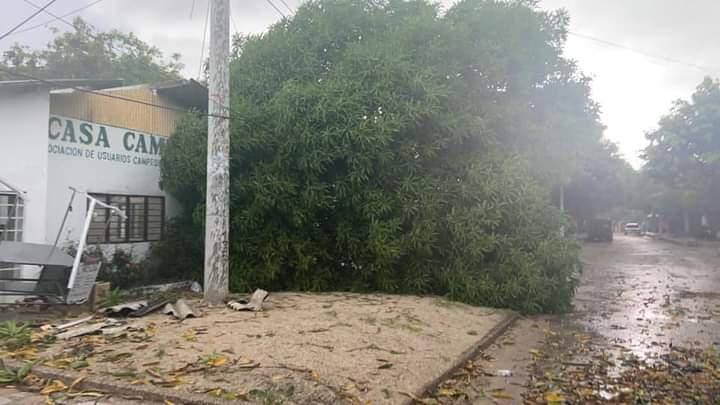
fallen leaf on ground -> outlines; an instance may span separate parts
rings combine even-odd
[[[185,331],[182,336],[186,341],[193,342],[197,342],[198,339],[195,331],[191,329],[190,329],[186,331]]]
[[[53,380],[43,388],[40,393],[43,395],[49,395],[56,392],[60,392],[64,391],[68,388],[67,387],[62,381],[58,380]]]
[[[82,392],[71,393],[65,394],[69,397],[94,397],[99,398],[107,396],[109,394],[99,392],[89,391],[80,391]]]
[[[565,398],[561,395],[556,392],[552,391],[554,392],[549,392],[545,394],[545,399],[549,405],[557,405],[561,404],[565,402]]]
[[[454,388],[442,388],[437,391],[437,392],[436,396],[445,397],[451,397],[460,396],[465,394],[464,392]]]
[[[207,391],[205,392],[209,395],[217,398],[221,398],[227,400],[235,400],[239,397],[237,393],[229,392],[221,388],[216,388]]]
[[[81,376],[72,381],[72,382],[68,388],[68,392],[72,391],[74,387],[75,387],[83,381],[86,377],[87,376]]]
[[[223,356],[217,356],[208,360],[207,364],[211,366],[216,367],[221,366],[227,364],[228,360],[228,358]]]
[[[410,398],[416,402],[425,405],[430,405],[432,404],[429,400],[423,399],[410,392],[398,391],[399,394],[406,396]]]
[[[512,394],[508,393],[508,392],[501,389],[496,389],[492,391],[490,395],[494,398],[499,399],[513,399],[513,398]]]

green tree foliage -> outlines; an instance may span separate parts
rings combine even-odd
[[[667,214],[691,211],[699,213],[717,213],[717,202],[720,198],[720,85],[718,81],[706,78],[697,88],[689,101],[677,100],[669,113],[660,120],[658,129],[646,135],[649,142],[643,157],[648,161],[643,170],[661,187],[656,194],[655,205]]]
[[[257,287],[275,289],[379,291],[444,295],[469,303],[516,308],[527,312],[567,310],[576,286],[572,276],[577,262],[577,246],[557,234],[566,217],[550,204],[548,183],[581,170],[582,146],[598,144],[601,132],[595,105],[589,100],[587,82],[561,54],[568,21],[564,14],[540,12],[528,1],[464,0],[442,14],[436,6],[424,1],[319,0],[306,2],[291,19],[285,19],[260,36],[238,37],[231,67],[231,289],[248,290]],[[205,118],[188,116],[166,147],[161,165],[163,186],[183,203],[194,228],[184,233],[201,233],[205,177]]]
[[[645,208],[643,204],[644,198],[639,193],[639,174],[620,156],[616,144],[604,142],[584,151],[584,160],[581,164],[581,171],[566,184],[565,191],[565,209],[579,225],[595,216],[607,216],[613,219],[626,221],[634,220],[641,210]],[[622,217],[613,217],[613,213],[621,213]]]
[[[115,30],[108,32],[98,32],[94,27],[78,17],[73,22],[74,30],[60,34],[43,49],[34,50],[25,45],[15,44],[3,53],[0,65],[16,72],[42,78],[59,78],[124,79],[126,84],[134,84],[159,81],[179,78],[179,74],[182,67],[179,54],[173,54],[168,61],[164,60],[162,53],[156,48],[149,45],[139,39],[133,33],[128,34]],[[18,80],[15,76],[0,71],[0,80]]]

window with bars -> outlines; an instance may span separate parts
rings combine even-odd
[[[21,197],[14,193],[10,193],[0,192],[0,240],[11,241],[22,241],[23,236],[24,214],[24,202]]]
[[[115,195],[111,194],[90,194],[95,198],[105,203],[119,208],[124,211],[127,218],[123,219],[119,216],[111,213],[109,209],[96,206],[91,224],[88,233],[87,243],[128,243],[152,241],[157,241],[161,239],[164,225],[165,209],[165,198],[156,196]]]

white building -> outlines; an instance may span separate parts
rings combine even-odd
[[[163,147],[184,112],[191,109],[206,110],[207,89],[193,80],[180,80],[155,84],[121,87],[121,82],[114,80],[53,80],[48,82],[30,81],[0,81],[0,121],[5,124],[0,134],[0,240],[14,240],[39,243],[54,243],[72,195],[71,187],[87,192],[126,211],[127,219],[107,215],[106,209],[97,209],[88,236],[88,243],[102,246],[104,250],[120,248],[130,251],[136,256],[144,255],[151,243],[161,238],[165,219],[179,208],[159,187],[160,174],[159,163]],[[79,194],[73,201],[59,241],[60,246],[78,242],[88,203]],[[73,88],[94,90],[113,97],[80,91]]]

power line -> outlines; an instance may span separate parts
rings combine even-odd
[[[209,21],[210,9],[211,0],[208,0],[205,21],[203,29],[203,37],[201,47],[201,52],[197,78],[200,79],[204,62],[204,55],[206,38],[208,22]]]
[[[119,100],[167,110],[184,113],[189,113],[194,111],[174,107],[157,104],[138,99],[87,89],[80,87],[62,84],[62,87],[72,89],[81,92]],[[30,75],[13,71],[0,66],[0,71],[13,76],[36,81],[53,86],[57,86],[57,83]],[[226,119],[229,119],[229,116],[206,113],[199,112],[204,116]]]
[[[7,32],[1,36],[0,35],[0,40],[1,40],[13,33],[15,31],[23,25],[29,21],[55,2],[58,0],[51,0],[46,4],[41,8],[42,9],[37,10],[29,16],[23,20]]]
[[[103,1],[104,0],[96,0],[84,6],[59,16],[59,18],[54,18],[39,24],[15,31],[12,35],[14,35],[29,31],[38,28],[43,27],[61,18],[65,18],[74,14],[76,14]]]
[[[273,8],[284,18],[286,18],[286,15],[271,1],[273,0],[266,0],[267,3]]]
[[[672,63],[682,65],[704,71],[709,71],[718,70],[720,69],[699,65],[694,63],[682,61],[677,59],[640,50],[624,45],[581,33],[569,31],[568,34],[581,38],[589,40],[613,47],[629,51],[648,57],[661,60]]]
[[[294,12],[294,10],[289,6],[285,0],[280,0],[280,1],[289,11],[292,15]]]
[[[73,24],[69,22],[62,17],[56,15],[48,10],[42,10],[41,6],[38,5],[34,3],[29,0],[22,0],[26,3],[42,11],[44,11],[44,13],[49,15],[57,20],[58,20],[73,28],[75,28]]]

